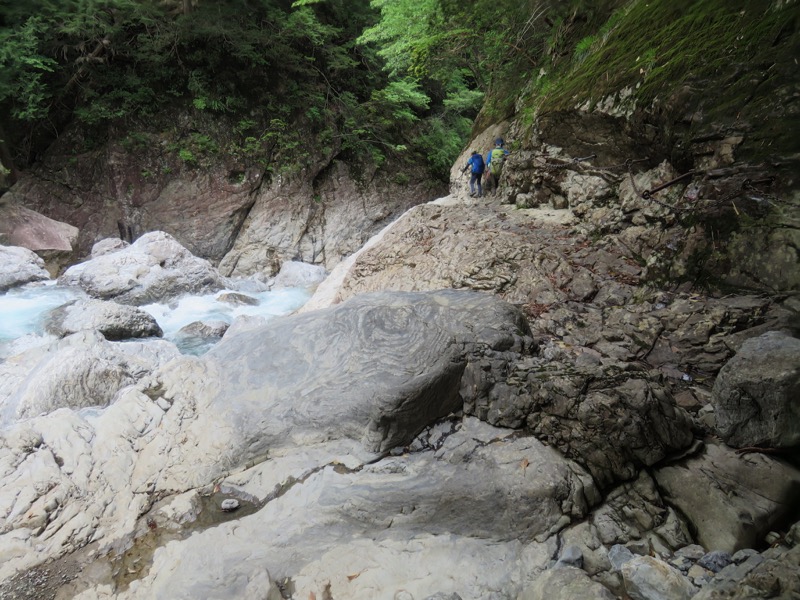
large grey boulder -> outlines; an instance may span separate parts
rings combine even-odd
[[[590,579],[586,572],[574,567],[561,567],[548,570],[538,577],[533,584],[517,596],[517,600],[574,600],[579,598],[583,600],[614,600],[615,596],[604,586]]]
[[[721,370],[714,385],[712,398],[715,409],[717,432],[728,445],[735,447],[755,446],[790,447],[800,444],[800,340],[779,332],[770,332],[744,342],[739,351]]]
[[[707,549],[730,552],[758,545],[773,527],[777,527],[795,510],[800,498],[800,470],[790,464],[759,453],[753,453],[740,456],[723,445],[709,444],[700,455],[657,469],[655,476],[668,502],[673,505],[693,524],[698,542]]]
[[[78,237],[78,229],[72,225],[52,219],[12,201],[0,201],[0,243],[11,246],[20,246],[35,252],[47,260],[49,270],[54,276],[63,262],[72,256]],[[10,192],[7,196],[14,197]]]
[[[208,461],[207,470],[218,472],[222,465],[241,464],[276,448],[340,438],[359,440],[365,452],[380,453],[407,442],[432,421],[462,407],[458,384],[468,364],[488,354],[499,353],[493,368],[502,369],[504,364],[532,346],[526,322],[520,311],[493,296],[449,290],[429,293],[381,293],[364,295],[332,308],[270,321],[266,326],[226,335],[198,364],[189,361],[161,374],[156,393],[192,406],[197,419],[184,420],[176,410],[166,420],[193,443],[165,449],[156,444],[145,449],[171,475],[165,476],[164,485],[195,485],[198,472],[207,477],[209,471],[198,469],[197,460]],[[182,451],[194,444],[209,451],[205,457],[188,460]]]
[[[59,278],[59,282],[66,285],[75,285],[82,288],[92,297],[103,299],[112,299],[120,303],[137,305],[168,300],[186,293],[203,293],[216,291],[225,287],[225,281],[208,261],[194,256],[171,236],[163,232],[152,232],[142,236],[129,246],[112,253],[100,255],[88,261],[71,267]]]
[[[32,251],[22,247],[14,246],[0,246],[0,292],[29,282],[46,280],[51,278],[42,259]]]
[[[89,299],[73,302],[55,309],[48,314],[45,324],[45,331],[60,338],[81,331],[98,331],[109,341],[148,337],[160,337],[163,332],[153,316],[141,309],[108,301]]]

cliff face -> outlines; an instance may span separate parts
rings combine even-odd
[[[93,244],[103,238],[119,236],[130,241],[147,232],[159,230],[170,233],[194,253],[220,265],[225,275],[274,275],[284,260],[301,260],[331,268],[405,209],[443,194],[445,187],[426,178],[413,180],[398,169],[377,172],[315,151],[311,167],[298,173],[280,174],[282,165],[268,164],[262,156],[241,157],[224,151],[208,140],[225,138],[227,124],[195,121],[184,115],[174,115],[178,123],[158,122],[131,131],[107,130],[100,139],[87,139],[87,132],[75,128],[52,145],[35,168],[21,174],[18,183],[4,197],[4,204],[25,206],[79,228],[74,260],[87,255]]]
[[[596,239],[637,226],[651,230],[631,253],[631,257],[648,265],[648,277],[662,283],[696,283],[777,291],[796,289],[800,283],[797,249],[800,245],[800,146],[794,133],[798,121],[800,86],[796,64],[800,42],[796,2],[726,3],[679,3],[674,2],[622,2],[597,21],[565,27],[563,46],[575,43],[571,61],[554,62],[531,78],[516,103],[517,112],[504,134],[514,150],[508,160],[506,200],[524,207],[546,203],[572,208],[583,220],[582,230]],[[644,215],[609,198],[608,190],[625,181],[650,206],[653,215]],[[665,165],[664,177],[644,188],[636,178],[658,165]],[[582,195],[576,184],[583,181],[592,189]]]

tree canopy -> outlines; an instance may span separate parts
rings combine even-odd
[[[323,153],[368,156],[379,164],[389,158],[425,163],[433,174],[445,179],[451,164],[463,146],[486,93],[501,76],[520,71],[519,64],[533,64],[534,47],[542,36],[537,24],[543,13],[537,0],[502,3],[479,0],[470,3],[442,0],[31,0],[0,0],[0,133],[5,167],[29,166],[38,151],[69,122],[95,126],[156,115],[166,107],[227,116],[237,124],[238,150],[247,153],[302,166],[309,131]]]

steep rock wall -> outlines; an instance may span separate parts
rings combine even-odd
[[[290,177],[270,175],[271,168],[217,151],[188,161],[179,148],[182,139],[172,131],[154,126],[150,130],[134,131],[109,130],[103,139],[88,139],[86,130],[73,129],[57,141],[31,170],[21,173],[18,182],[4,197],[7,201],[34,209],[49,217],[78,227],[77,256],[86,256],[99,239],[118,236],[130,241],[149,231],[161,230],[171,234],[194,254],[220,264],[225,274],[244,275],[256,274],[273,275],[284,260],[293,259],[320,264],[330,268],[404,210],[416,204],[430,200],[445,192],[444,187],[426,180],[407,183],[407,178],[388,172],[357,172],[330,156],[317,156],[313,166]],[[176,116],[187,130],[195,125],[186,115]]]
[[[800,110],[796,101],[800,91],[796,59],[800,42],[798,6],[790,1],[676,3],[658,0],[651,2],[616,2],[601,16],[579,15],[563,32],[561,61],[554,58],[528,80],[516,99],[516,115],[505,132],[512,150],[505,179],[504,199],[523,207],[543,204],[571,208],[583,221],[581,229],[596,238],[638,227],[649,228],[649,248],[634,258],[648,263],[650,279],[665,283],[687,281],[711,287],[746,288],[775,292],[797,289],[800,284],[798,253],[800,246],[800,151],[795,132]],[[616,189],[624,183],[650,206],[643,212],[616,200]],[[663,177],[643,183],[640,177],[660,164],[664,168]]]

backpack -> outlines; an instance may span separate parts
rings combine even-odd
[[[499,176],[502,172],[505,156],[505,151],[501,148],[494,148],[491,152],[491,157],[490,168],[492,175]]]
[[[478,174],[483,174],[485,167],[482,156],[480,154],[476,154],[471,157],[472,163],[472,172]]]

